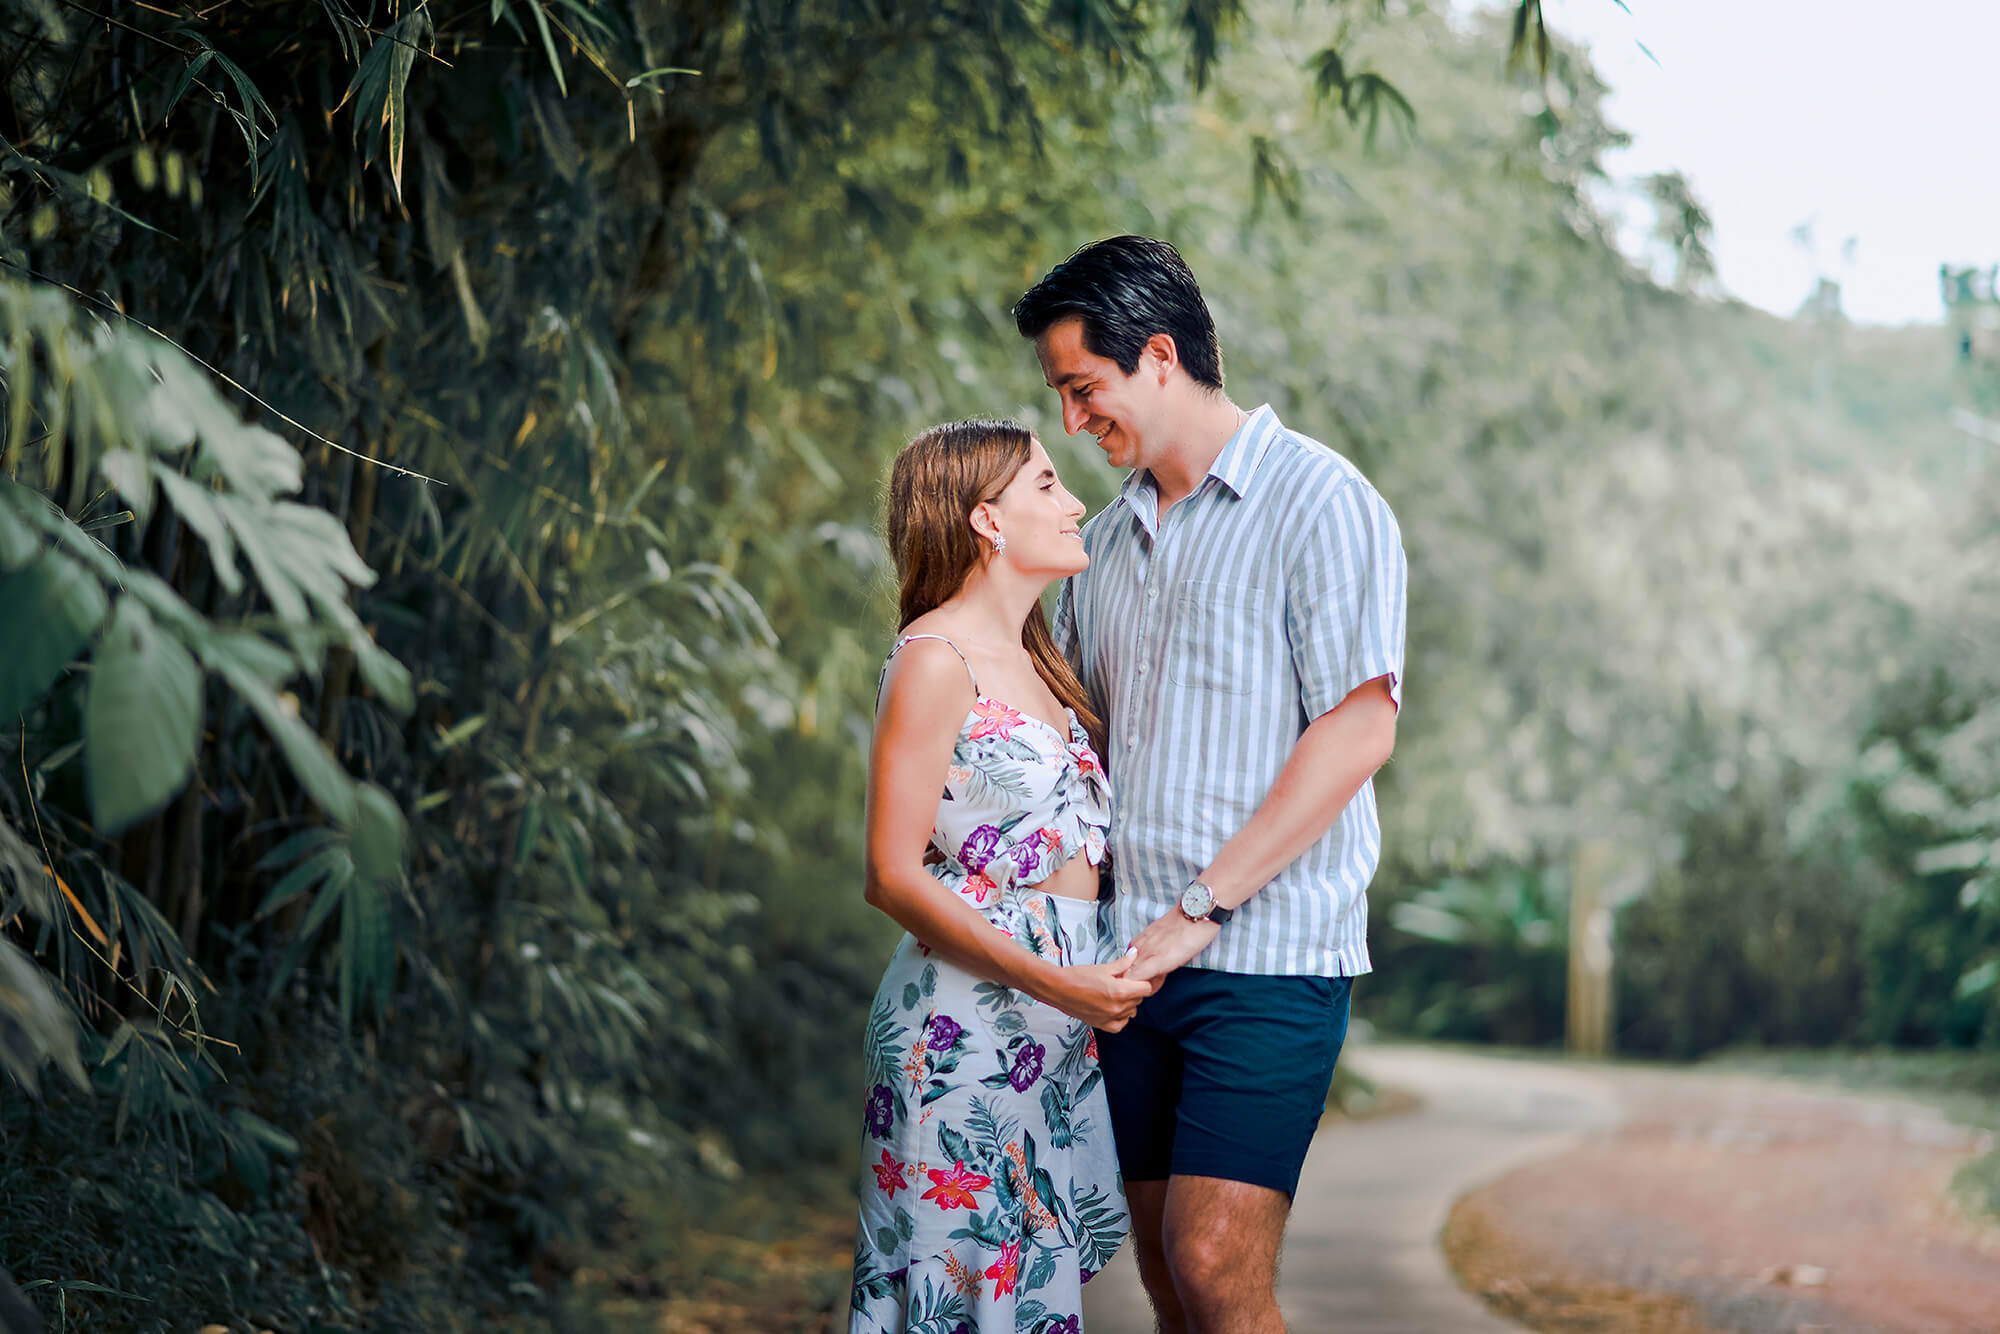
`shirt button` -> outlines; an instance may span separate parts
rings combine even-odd
[[[1137,668],[1137,675],[1144,676],[1147,672],[1148,668],[1148,664],[1141,662]]]
[[[1148,586],[1146,597],[1150,600],[1156,597],[1157,593],[1157,585]]]
[[[1136,744],[1136,738],[1128,738],[1126,742],[1126,747],[1129,751],[1135,748]]]

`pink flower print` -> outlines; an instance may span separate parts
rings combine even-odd
[[[1003,740],[1011,739],[1011,731],[1025,720],[1019,711],[1000,703],[983,698],[976,699],[972,711],[980,719],[970,734],[969,740],[978,740],[990,737],[997,737]]]
[[[1072,746],[1072,753],[1076,760],[1079,772],[1085,776],[1104,776],[1104,771],[1092,747],[1088,743]]]
[[[897,1190],[909,1187],[904,1178],[904,1165],[896,1162],[888,1150],[883,1149],[881,1163],[874,1165],[874,1171],[877,1178],[878,1187],[893,1199]]]
[[[977,906],[984,906],[990,896],[997,892],[999,885],[983,871],[968,877],[961,892],[970,897]]]
[[[931,1169],[926,1173],[935,1185],[920,1198],[936,1201],[940,1209],[967,1208],[974,1209],[978,1207],[974,1192],[992,1186],[992,1178],[968,1170],[961,1159],[948,1171],[941,1169]]]
[[[1018,1278],[1019,1257],[1021,1246],[1019,1242],[1011,1241],[1003,1244],[998,1261],[984,1271],[984,1276],[996,1280],[994,1292],[995,1297],[1014,1292]]]

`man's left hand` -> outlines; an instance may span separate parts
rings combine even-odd
[[[1150,980],[1161,977],[1186,964],[1215,940],[1220,930],[1219,924],[1209,920],[1193,921],[1175,907],[1169,910],[1146,928],[1133,942],[1140,956],[1125,976],[1135,980]]]

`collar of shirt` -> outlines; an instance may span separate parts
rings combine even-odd
[[[1248,414],[1213,462],[1204,479],[1214,479],[1239,499],[1245,495],[1281,424],[1268,403],[1259,406]],[[1118,500],[1132,512],[1149,536],[1156,536],[1158,524],[1158,493],[1150,471],[1136,468],[1122,486]]]

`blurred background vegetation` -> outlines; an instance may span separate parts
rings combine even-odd
[[[1702,208],[1678,177],[1655,177],[1656,254],[1622,255],[1603,208],[1604,88],[1527,3],[1474,23],[1415,2],[493,0],[442,9],[400,0],[238,0],[225,6],[0,0],[0,1064],[0,1258],[57,1329],[528,1330],[595,1324],[595,1294],[660,1295],[695,1218],[759,1191],[845,1191],[862,1012],[894,932],[857,893],[863,752],[892,606],[876,519],[885,461],[925,423],[996,412],[1029,419],[1094,509],[1117,478],[1060,430],[1008,303],[1084,239],[1131,230],[1172,239],[1205,282],[1239,403],[1263,402],[1357,461],[1398,510],[1412,566],[1407,715],[1383,789],[1387,848],[1358,1014],[1395,1033],[1536,1045],[1562,1039],[1570,869],[1587,842],[1613,871],[1620,1050],[1681,1058],[1747,1042],[2000,1050],[2000,529],[1993,472],[1951,412],[1995,402],[1996,363],[1954,330],[1849,327],[1833,294],[1786,321],[1717,297]]]

